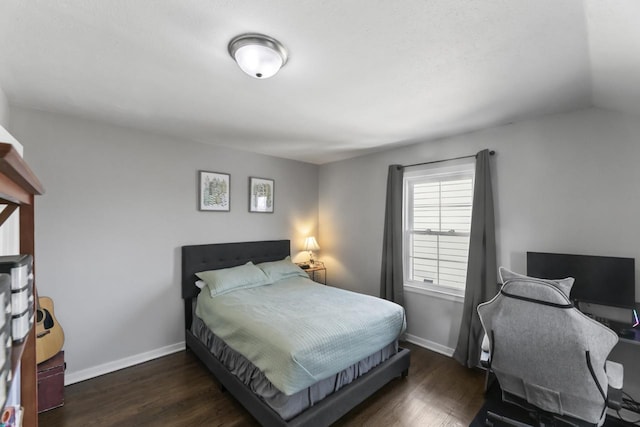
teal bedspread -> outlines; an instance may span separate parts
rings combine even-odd
[[[318,284],[306,278],[293,277],[260,287],[239,290],[212,298],[206,288],[198,295],[196,313],[212,331],[232,348],[247,358],[262,371],[275,387],[287,395],[293,394],[352,365],[396,340],[405,328],[404,309],[395,303],[369,296]]]

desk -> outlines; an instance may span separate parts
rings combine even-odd
[[[635,344],[640,345],[640,329],[628,327],[627,330],[629,330],[633,331],[635,335],[632,337],[625,337],[619,336],[619,341],[626,342],[630,344]]]

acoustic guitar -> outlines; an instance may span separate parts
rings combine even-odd
[[[53,303],[52,299],[45,297],[38,297],[37,300],[38,301],[36,313],[36,363],[38,364],[51,358],[57,354],[62,349],[64,342],[64,333],[54,314]]]

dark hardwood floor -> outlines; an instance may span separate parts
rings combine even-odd
[[[66,387],[64,406],[39,415],[40,427],[129,426],[256,426],[260,425],[229,395],[221,392],[217,382],[191,352],[182,351],[165,357]],[[463,368],[452,359],[407,343],[403,345],[411,349],[411,365],[408,378],[394,380],[344,417],[335,426],[468,426],[483,402],[483,373]]]

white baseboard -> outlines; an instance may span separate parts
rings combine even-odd
[[[71,371],[65,373],[65,386],[90,379],[126,368],[177,352],[185,349],[185,342],[180,342],[174,344],[107,363],[75,372]],[[455,350],[435,342],[409,334],[404,334],[404,339],[409,342],[444,355],[451,357]]]
[[[185,349],[185,341],[170,345],[146,352],[131,356],[111,362],[74,372],[72,371],[65,373],[65,386],[93,378],[125,368],[129,367],[177,352]]]
[[[405,333],[404,335],[404,339],[409,342],[444,355],[450,357],[454,354],[455,349],[447,347],[443,345],[420,337],[413,335]]]

